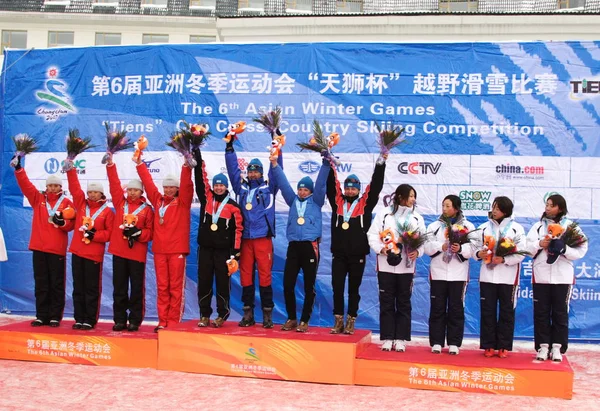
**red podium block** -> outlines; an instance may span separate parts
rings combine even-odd
[[[308,333],[300,333],[293,331],[280,331],[280,326],[267,330],[258,325],[246,328],[238,327],[236,323],[228,322],[221,328],[198,328],[195,320],[159,331],[158,369],[230,376],[239,376],[269,379],[344,384],[353,384],[355,358],[371,340],[371,331],[357,330],[354,335],[330,335],[328,329],[311,326]]]
[[[29,320],[0,327],[0,358],[5,359],[43,362],[117,366],[143,368],[156,368],[158,345],[157,334],[153,332],[153,326],[142,326],[138,332],[112,332],[112,323],[98,323],[96,328],[88,331],[72,330],[73,321],[62,321],[60,327],[54,328],[46,326],[31,328]]]
[[[571,399],[573,394],[573,383],[574,373],[566,357],[559,363],[535,360],[535,353],[510,353],[508,358],[504,359],[498,357],[484,358],[482,350],[462,350],[458,356],[449,356],[446,349],[442,354],[432,354],[429,347],[409,347],[405,353],[389,352],[382,352],[379,345],[371,344],[357,356],[355,371],[355,385],[392,386],[432,390],[552,397]]]

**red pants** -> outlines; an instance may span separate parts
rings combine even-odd
[[[242,239],[241,246],[241,252],[239,265],[240,271],[240,278],[242,287],[252,286],[254,282],[254,264],[256,261],[259,277],[259,285],[262,287],[270,286],[272,280],[271,273],[273,261],[273,247],[272,238],[268,237],[254,239]]]
[[[180,322],[183,314],[184,302],[186,255],[182,254],[167,254],[161,253],[154,256],[157,284],[157,308],[159,320],[159,325],[166,326]]]

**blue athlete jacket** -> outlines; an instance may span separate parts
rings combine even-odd
[[[225,152],[226,166],[233,190],[237,197],[237,201],[242,211],[244,222],[242,237],[244,239],[254,239],[275,236],[275,197],[279,189],[269,170],[269,181],[267,182],[262,178],[255,180],[246,180],[242,179],[237,156],[234,151]],[[246,207],[248,202],[253,206],[249,211]],[[278,160],[282,167],[282,155],[280,155]],[[251,199],[248,195],[256,188]]]
[[[318,239],[322,236],[322,208],[325,202],[326,186],[327,179],[330,169],[329,161],[324,161],[317,178],[312,195],[303,200],[300,200],[296,193],[291,186],[281,167],[272,167],[270,172],[281,190],[284,199],[290,208],[286,232],[288,241],[314,241]],[[305,223],[301,226],[297,221],[299,216],[296,204],[296,198],[302,202],[306,202],[306,208],[304,214]]]

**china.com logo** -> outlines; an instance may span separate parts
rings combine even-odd
[[[595,97],[600,95],[600,79],[581,79],[577,80],[573,80],[569,82],[570,86],[570,98],[573,100],[580,100]]]
[[[66,91],[68,87],[67,83],[59,79],[59,70],[55,67],[50,67],[47,72],[47,79],[44,84],[45,88],[34,92],[38,100],[44,102],[44,106],[38,108],[36,112],[39,116],[43,117],[45,121],[50,122],[58,120],[61,116],[65,116],[71,113],[77,113],[77,110],[71,102],[71,97]]]
[[[545,171],[543,166],[522,166],[507,164],[496,165],[495,169],[498,179],[511,179],[518,180],[535,179],[537,180],[544,179],[544,175]]]

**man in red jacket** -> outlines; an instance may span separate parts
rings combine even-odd
[[[94,328],[98,320],[101,300],[103,259],[106,245],[110,238],[113,229],[114,219],[114,212],[109,208],[102,184],[97,182],[89,182],[87,188],[87,200],[81,187],[76,170],[71,167],[67,172],[70,192],[73,198],[77,214],[74,233],[69,250],[72,254],[73,294],[74,321],[73,329],[89,330]],[[84,225],[84,216],[89,223]],[[93,221],[90,227],[89,220]]]
[[[36,187],[30,181],[25,171],[21,166],[19,157],[15,165],[15,176],[20,189],[28,200],[33,209],[33,216],[29,250],[33,251],[33,267],[35,288],[36,310],[36,319],[30,323],[34,327],[49,325],[53,327],[58,327],[63,316],[65,301],[65,289],[66,255],[68,239],[68,232],[74,228],[74,221],[62,219],[62,210],[73,205],[70,199],[66,198],[62,190],[62,181],[58,176],[50,175],[46,181],[46,191],[40,193]]]
[[[186,165],[182,165],[180,179],[173,175],[167,175],[163,181],[164,195],[159,192],[146,166],[140,159],[136,168],[146,190],[149,199],[155,210],[153,225],[154,229],[152,249],[154,257],[157,285],[157,307],[159,322],[155,332],[168,326],[177,324],[181,321],[184,305],[186,258],[190,251],[189,244],[191,207],[193,199],[193,185],[191,177],[191,169]]]
[[[143,187],[140,180],[131,180],[127,186],[127,196],[124,197],[116,166],[110,158],[106,165],[113,205],[115,209],[115,220],[108,250],[113,256],[113,293],[114,331],[122,331],[126,328],[130,331],[137,331],[144,318],[145,312],[145,266],[147,255],[148,243],[152,240],[154,213],[143,196]],[[137,222],[133,228],[120,229],[126,214],[137,216]],[[129,296],[129,285],[131,285],[131,293]]]

